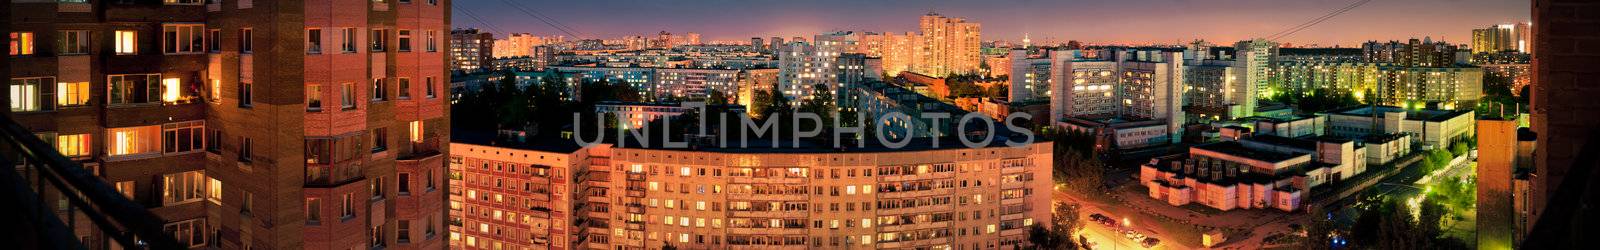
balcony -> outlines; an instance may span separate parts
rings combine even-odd
[[[437,156],[440,156],[440,138],[436,137],[428,137],[417,141],[409,142],[410,149],[408,154],[398,157],[397,160],[405,161],[412,160],[412,161],[424,159]]]
[[[321,163],[307,162],[305,166],[305,185],[310,186],[336,186],[358,180],[365,176],[361,172],[360,159],[353,159],[340,162],[330,163],[325,164]]]
[[[5,191],[0,191],[0,201],[11,205],[4,206],[0,221],[15,229],[0,240],[17,249],[96,249],[117,247],[129,249],[179,249],[184,247],[163,231],[163,221],[140,205],[126,198],[75,162],[68,159],[7,116],[0,116],[0,139],[4,140],[0,147],[0,165],[14,166],[12,171],[0,171],[0,182],[7,186]],[[64,196],[66,203],[52,202]]]

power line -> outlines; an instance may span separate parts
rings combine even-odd
[[[1319,20],[1326,18],[1335,14],[1332,14],[1341,10],[1348,9],[1361,1],[1359,0],[1353,3],[1334,10],[1334,11],[1301,23],[1283,30],[1281,30],[1276,33],[1264,37],[1278,37],[1278,36],[1289,32],[1296,29],[1307,26]]]
[[[1330,13],[1302,24],[1280,32],[1268,37],[1267,40],[1276,40],[1281,39],[1321,23],[1342,14],[1361,6],[1372,1],[1370,0],[1358,0],[1357,2],[1340,9],[1334,11]]]
[[[534,8],[523,6],[519,3],[514,1],[510,1],[519,7],[531,12],[537,15],[541,16],[545,19],[566,30],[571,31],[576,34],[581,35],[586,34],[578,30],[569,26],[550,16],[538,11]]]
[[[462,8],[453,8],[459,11],[466,15],[470,18],[474,20],[483,25],[491,30],[496,33],[503,33],[503,31],[491,23],[487,22],[480,18],[469,10]]]
[[[566,34],[575,38],[582,38],[577,33],[562,25],[557,24],[553,19],[549,19],[517,4],[508,0],[501,0],[506,4],[541,22]]]

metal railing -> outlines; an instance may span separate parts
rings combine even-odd
[[[141,205],[127,198],[77,163],[63,156],[53,147],[5,115],[0,115],[0,151],[0,163],[13,166],[12,171],[0,171],[0,182],[7,183],[4,191],[0,191],[0,200],[17,211],[0,214],[18,224],[7,226],[22,232],[8,236],[16,247],[42,249],[72,249],[107,248],[111,243],[126,249],[182,249],[186,247],[164,232],[162,220]],[[80,226],[80,218],[88,221]]]

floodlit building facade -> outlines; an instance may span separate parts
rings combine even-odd
[[[668,246],[717,249],[918,248],[985,249],[1025,244],[1027,226],[1050,223],[1050,143],[1039,143],[1021,147],[933,148],[862,152],[777,151],[728,149],[688,150],[634,148],[603,144],[586,147],[554,147],[539,143],[524,144],[456,141],[451,161],[452,185],[461,184],[464,192],[452,193],[452,214],[465,214],[460,227],[451,227],[452,246],[473,248],[656,249]]]

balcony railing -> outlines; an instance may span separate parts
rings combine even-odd
[[[35,135],[16,123],[8,116],[0,117],[0,164],[13,166],[12,171],[0,171],[0,183],[7,183],[4,191],[0,191],[1,208],[0,221],[15,229],[2,240],[10,247],[25,249],[71,249],[108,248],[112,245],[127,249],[178,249],[186,248],[164,232],[162,220],[140,205],[124,196],[75,162],[71,161]],[[80,217],[90,223],[80,225],[88,228],[77,228]],[[77,235],[85,231],[90,235]]]

